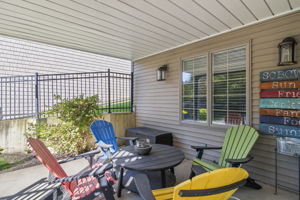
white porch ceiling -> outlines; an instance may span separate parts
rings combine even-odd
[[[278,16],[300,10],[300,0],[0,0],[0,34],[74,49],[127,59],[134,60],[161,52],[170,49],[204,39]]]

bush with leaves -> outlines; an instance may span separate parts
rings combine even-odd
[[[207,109],[201,108],[203,109],[199,109],[199,112],[200,120],[205,121],[207,120]]]
[[[61,101],[51,107],[53,108],[46,113],[56,116],[60,120],[56,123],[52,124],[43,123],[31,124],[28,129],[28,132],[26,133],[26,137],[33,137],[38,138],[42,140],[58,154],[65,154],[74,155],[89,151],[93,149],[94,145],[90,142],[92,136],[89,130],[89,126],[95,118],[99,118],[98,109],[98,95],[87,97],[80,96],[71,100],[67,99],[63,99],[56,94],[55,99]]]

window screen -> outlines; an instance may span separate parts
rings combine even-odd
[[[246,48],[236,48],[212,54],[212,118],[212,123],[215,124],[235,124],[233,125],[245,124],[246,112]]]
[[[203,121],[207,121],[207,63],[207,56],[202,56],[204,57],[200,57],[183,61],[182,80],[182,119],[184,120]]]

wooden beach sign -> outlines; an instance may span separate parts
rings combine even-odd
[[[292,126],[277,125],[271,124],[266,124],[262,123],[259,125],[259,129],[261,133],[273,135],[280,137],[291,137],[300,138],[300,127]]]
[[[272,82],[264,82],[260,84],[260,89],[299,89],[300,87],[300,81],[274,81]]]
[[[294,126],[300,126],[300,118],[290,117],[284,117],[268,116],[260,116],[260,123],[277,124],[281,125]]]
[[[291,117],[296,117],[300,118],[300,110],[293,110],[277,109],[268,109],[260,108],[260,115],[274,116]]]
[[[270,71],[260,72],[260,79],[261,80],[260,87],[261,91],[260,94],[260,120],[259,129],[261,133],[273,135],[279,137],[291,137],[300,138],[300,68],[295,68],[291,69]]]
[[[260,93],[260,97],[263,98],[300,98],[300,90],[279,90],[277,91],[261,91]]]
[[[300,79],[300,68],[295,68],[291,69],[283,70],[269,71],[261,72],[260,75],[260,79],[262,82],[273,81],[293,80],[297,80]]]
[[[264,98],[260,99],[260,108],[272,108],[289,109],[300,109],[300,99],[296,98]]]

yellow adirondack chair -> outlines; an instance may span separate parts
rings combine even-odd
[[[134,180],[139,193],[143,200],[225,200],[229,199],[238,188],[245,184],[247,179],[249,175],[247,171],[241,168],[223,168],[196,176],[181,183],[174,187],[172,187],[154,190],[151,191],[149,181],[147,177],[143,174],[139,174],[134,177]]]

